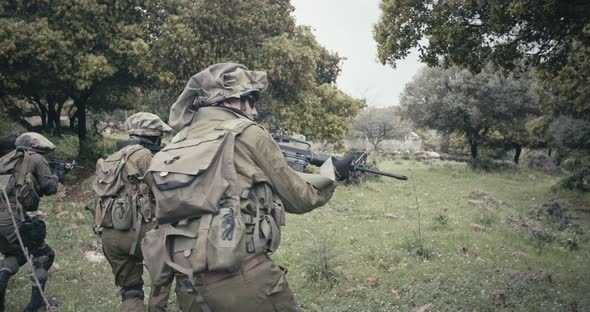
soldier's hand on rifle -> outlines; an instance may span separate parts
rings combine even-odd
[[[333,157],[333,162],[335,169],[338,181],[342,181],[347,179],[349,177],[351,169],[352,169],[354,159],[353,155],[347,155],[342,158],[337,160]]]

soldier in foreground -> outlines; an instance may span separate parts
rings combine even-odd
[[[256,101],[268,85],[266,73],[251,71],[239,64],[223,63],[211,66],[191,78],[183,92],[171,108],[170,124],[178,133],[171,144],[153,158],[150,170],[154,179],[159,228],[147,234],[142,244],[150,273],[155,284],[163,283],[176,273],[178,306],[183,311],[299,311],[298,304],[287,283],[285,269],[275,264],[267,254],[277,251],[280,241],[280,227],[285,224],[285,212],[303,214],[323,205],[331,198],[336,185],[336,178],[346,178],[352,158],[348,157],[336,162],[329,158],[320,169],[323,176],[298,173],[290,168],[271,135],[252,121],[257,117]]]
[[[173,130],[157,116],[149,113],[138,113],[129,117],[125,122],[131,139],[119,143],[117,151],[106,159],[99,159],[96,168],[97,177],[93,186],[94,191],[99,197],[94,213],[96,231],[100,234],[103,246],[104,253],[112,268],[115,279],[115,284],[121,288],[118,294],[122,297],[121,311],[144,311],[143,272],[142,255],[139,243],[146,232],[155,226],[153,199],[150,189],[152,182],[149,176],[144,177],[154,153],[160,150],[162,134]],[[156,294],[151,293],[148,304],[148,311],[166,311],[169,292],[169,288],[165,288]]]
[[[42,135],[35,133],[24,133],[15,140],[16,150],[0,158],[0,182],[5,190],[9,200],[8,205],[4,199],[4,195],[0,189],[0,204],[0,252],[5,256],[0,265],[0,311],[4,311],[5,305],[5,293],[9,279],[26,263],[27,259],[18,241],[16,231],[18,230],[25,246],[32,259],[34,277],[31,278],[32,290],[30,301],[23,311],[36,311],[46,306],[42,293],[48,278],[48,271],[53,263],[55,255],[51,247],[45,243],[46,231],[45,223],[36,217],[31,217],[24,211],[34,211],[38,209],[39,197],[45,195],[51,195],[57,192],[58,181],[57,176],[53,175],[47,161],[42,155],[55,149],[55,145]],[[35,276],[41,288],[40,290],[34,278]],[[18,227],[14,227],[13,218]]]

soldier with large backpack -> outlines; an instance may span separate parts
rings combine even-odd
[[[177,301],[181,311],[299,311],[298,305],[287,283],[286,270],[273,262],[269,257],[280,245],[280,227],[285,224],[285,212],[300,214],[308,212],[327,203],[336,187],[335,179],[347,177],[352,158],[347,156],[341,161],[327,160],[320,169],[321,175],[297,173],[289,167],[278,146],[269,133],[253,121],[257,115],[255,103],[268,84],[266,73],[251,71],[242,65],[230,63],[212,65],[192,77],[170,112],[170,124],[178,133],[170,144],[154,157],[148,170],[154,181],[154,195],[156,199],[158,227],[147,233],[141,245],[153,285],[164,285],[176,276]]]
[[[23,311],[36,311],[47,306],[42,294],[48,277],[48,271],[53,263],[55,255],[51,247],[45,243],[46,231],[45,223],[40,219],[28,215],[25,211],[34,211],[38,209],[40,197],[57,193],[58,177],[52,174],[48,163],[42,154],[55,150],[55,145],[43,136],[37,133],[24,133],[15,140],[16,150],[0,158],[0,223],[0,252],[5,256],[0,265],[0,311],[4,311],[5,305],[5,293],[9,279],[28,261],[22,247],[26,247],[27,253],[31,256],[34,269],[31,280],[32,286],[32,292],[30,301]],[[18,230],[24,246],[20,246],[17,235]],[[6,195],[9,202],[5,201]]]
[[[96,178],[93,188],[98,197],[94,207],[95,230],[100,234],[104,253],[112,268],[116,285],[121,288],[118,294],[122,297],[121,311],[144,311],[143,273],[142,254],[140,246],[140,242],[146,232],[155,226],[154,209],[154,203],[150,188],[153,183],[150,175],[145,176],[153,155],[160,150],[162,134],[173,130],[157,116],[149,113],[138,113],[129,117],[126,122],[130,139],[118,144],[118,150],[107,158],[98,160],[96,167]],[[166,288],[155,293],[151,292],[148,305],[148,311],[166,311],[169,289]]]

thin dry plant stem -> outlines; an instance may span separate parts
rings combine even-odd
[[[418,237],[420,241],[422,240],[421,231],[421,217],[419,203],[418,197],[415,184],[415,179],[412,178],[411,180],[412,182],[413,190],[415,197],[416,205],[418,220]]]

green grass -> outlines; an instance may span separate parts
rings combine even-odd
[[[581,311],[590,309],[590,244],[588,240],[590,229],[590,194],[551,190],[559,178],[525,170],[514,173],[475,173],[458,162],[428,165],[410,161],[388,162],[379,163],[380,170],[407,175],[414,181],[419,199],[421,230],[418,238],[418,214],[412,183],[384,178],[361,185],[339,186],[329,204],[306,215],[289,215],[283,232],[281,248],[272,257],[278,263],[289,268],[289,283],[305,311],[409,311],[426,304],[434,304],[433,311],[568,311],[574,302]],[[60,202],[51,198],[43,200],[43,209],[48,212],[48,241],[57,252],[56,262],[60,268],[52,270],[47,290],[48,295],[64,301],[63,311],[115,311],[119,302],[108,262],[90,263],[84,256],[84,251],[100,249],[90,227],[90,215],[83,211],[83,202]],[[583,232],[577,249],[571,251],[557,244],[537,244],[528,237],[526,229],[507,223],[509,216],[526,216],[531,207],[538,206],[553,198],[563,199],[579,210],[570,211]],[[28,299],[29,284],[24,267],[11,284],[7,297],[7,311],[22,309]],[[510,282],[510,273],[518,271],[536,272],[540,270],[551,273],[551,280]],[[485,192],[501,203],[499,208],[482,208],[468,202],[472,191]],[[505,294],[505,302],[497,306],[492,295],[495,291]],[[87,189],[90,182],[86,180],[80,189]],[[474,224],[480,225],[482,229],[474,230]]]

